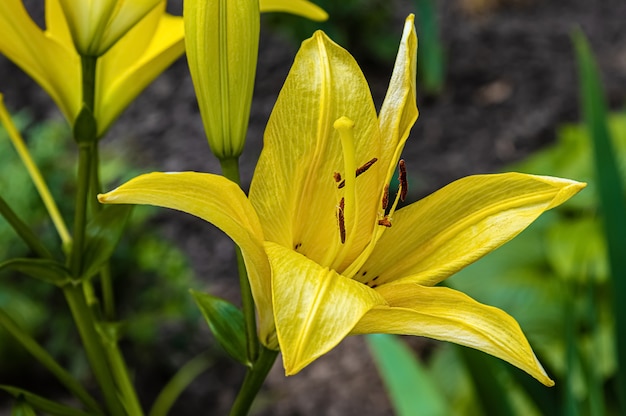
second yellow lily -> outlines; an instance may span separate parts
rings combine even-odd
[[[70,123],[73,123],[82,106],[81,65],[80,55],[75,48],[72,33],[84,30],[77,27],[81,11],[88,3],[63,0],[46,0],[46,31],[42,30],[32,21],[21,0],[3,0],[0,4],[0,52],[16,63],[48,92]],[[184,32],[182,18],[165,14],[166,0],[159,0],[132,19],[133,26],[124,25],[125,31],[116,30],[115,43],[107,40],[106,52],[98,61],[94,115],[98,123],[98,135],[102,136],[118,116],[148,84],[184,52]],[[113,8],[112,13],[126,13],[126,9]],[[70,9],[72,13],[66,14]]]

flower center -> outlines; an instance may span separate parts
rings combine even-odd
[[[336,269],[343,263],[350,250],[359,226],[358,201],[356,194],[356,178],[364,173],[377,162],[379,158],[373,158],[357,168],[356,161],[356,151],[354,133],[354,121],[344,116],[335,121],[333,126],[338,132],[342,148],[345,177],[339,172],[334,172],[333,177],[338,189],[343,189],[343,195],[338,202],[336,214],[339,233],[339,239],[341,244],[336,252],[329,251],[326,264],[331,264],[331,268]],[[375,230],[369,245],[363,251],[342,273],[346,276],[366,283],[372,280],[371,277],[365,278],[366,274],[360,270],[378,240],[382,235],[385,229],[392,226],[392,216],[399,202],[405,200],[408,190],[408,185],[405,162],[401,159],[398,164],[399,171],[398,175],[399,187],[395,199],[389,209],[389,185],[385,185],[381,197],[381,209],[377,222],[380,227]]]
[[[408,192],[408,184],[406,170],[406,166],[404,160],[400,160],[398,164],[399,173],[398,175],[399,187],[392,206],[388,210],[389,198],[389,185],[385,185],[383,191],[381,208],[382,208],[378,221],[379,228],[375,230],[371,240],[367,247],[365,247],[363,251],[341,274],[361,282],[373,288],[382,284],[384,279],[378,280],[381,276],[369,276],[366,270],[362,269],[363,266],[375,247],[378,241],[386,229],[392,227],[392,217],[397,207],[398,203],[405,200]]]

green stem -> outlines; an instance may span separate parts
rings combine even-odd
[[[82,78],[82,100],[84,105],[87,106],[92,113],[94,112],[95,106],[96,78],[97,57],[91,56],[81,56]]]
[[[100,283],[102,295],[103,311],[105,319],[112,322],[116,318],[114,294],[111,271],[109,261],[102,268],[99,274],[100,278]],[[91,173],[90,177],[91,181],[91,192],[90,199],[92,203],[92,211],[94,216],[102,210],[102,205],[97,200],[97,194],[102,192],[100,176],[100,168],[99,147],[96,145],[92,154]]]
[[[237,261],[242,300],[242,305],[246,328],[247,350],[249,361],[253,363],[252,367],[247,371],[244,381],[231,410],[230,416],[242,416],[247,414],[266,377],[273,365],[278,353],[259,344],[256,331],[255,306],[241,250],[236,246]],[[220,159],[223,176],[240,185],[240,176],[238,158]]]
[[[207,356],[205,352],[192,359],[183,366],[177,372],[161,391],[154,403],[150,411],[149,416],[166,416],[175,402],[183,391],[187,388],[196,377],[209,368],[212,362]]]
[[[109,368],[105,353],[96,330],[96,326],[91,311],[85,301],[84,296],[81,290],[78,286],[68,285],[63,288],[65,296],[79,331],[90,365],[99,384],[111,415],[125,415],[124,409],[119,401],[115,382],[112,374]]]
[[[239,276],[239,281],[241,290],[242,306],[245,321],[248,361],[255,363],[259,350],[259,343],[256,330],[256,324],[255,307],[245,265],[241,251],[239,247],[235,247]],[[240,185],[240,176],[238,160],[237,158],[226,159],[220,160],[223,176]]]
[[[58,364],[50,354],[43,348],[26,332],[22,330],[4,310],[0,308],[0,325],[10,334],[32,355],[45,367],[71,392],[92,412],[98,415],[103,415],[104,413],[100,406],[96,401],[81,385],[74,377]]]
[[[261,345],[259,357],[251,369],[247,372],[242,386],[230,411],[230,416],[242,416],[247,415],[253,402],[276,359],[278,352],[266,348]]]
[[[41,258],[53,259],[50,253],[29,227],[22,221],[1,196],[0,197],[0,213],[33,252],[34,252]]]
[[[103,309],[104,316],[106,320],[111,321],[115,320],[116,313],[115,308],[114,294],[111,271],[110,265],[108,262],[101,268],[100,275],[100,280],[102,295],[103,305],[104,311]]]
[[[82,258],[85,235],[85,231],[87,220],[87,210],[89,191],[89,186],[90,166],[92,158],[93,144],[87,143],[79,145],[79,163],[77,177],[77,189],[74,218],[74,231],[72,248],[70,254],[69,266],[74,276],[80,276],[82,267]]]
[[[123,399],[124,406],[128,414],[134,416],[143,416],[144,413],[129,375],[125,361],[117,345],[117,340],[113,340],[113,341],[105,343],[105,348],[111,367],[114,377],[118,384],[119,389]]]
[[[60,238],[64,247],[68,248],[71,243],[71,239],[70,234],[57,206],[44,179],[42,174],[33,160],[19,132],[8,113],[3,103],[2,93],[0,95],[0,122],[4,125],[9,137],[28,172],[47,210]]]

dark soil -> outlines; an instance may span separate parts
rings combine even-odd
[[[622,108],[626,94],[626,4],[620,0],[587,1],[583,0],[493,0],[485,9],[469,12],[461,6],[479,1],[438,1],[438,11],[447,64],[446,86],[438,97],[426,97],[418,91],[420,115],[404,154],[409,169],[412,189],[410,197],[416,199],[457,178],[476,173],[494,172],[553,142],[557,125],[579,120],[578,83],[570,35],[577,26],[588,36],[601,68],[609,102],[613,108]],[[122,148],[147,170],[190,170],[219,172],[219,165],[207,147],[184,57],[147,89],[125,113],[106,138],[104,145]],[[257,404],[258,415],[385,415],[393,413],[364,341],[355,337],[346,340],[336,349],[295,376],[285,379],[280,362],[274,367]],[[188,254],[198,277],[198,287],[234,301],[238,298],[233,269],[234,256],[231,242],[212,226],[184,214],[163,211],[151,224],[177,243]],[[242,162],[244,183],[249,183],[261,146],[264,126],[296,51],[295,44],[268,30],[263,30],[255,96],[248,140]],[[224,361],[202,376],[184,395],[172,415],[226,414],[243,374],[241,369],[226,358],[217,356]],[[14,110],[28,108],[40,119],[59,115],[43,92],[9,62],[0,57],[0,89],[5,95],[5,102]],[[161,347],[147,355],[158,357],[150,367],[138,368],[136,374],[143,397],[149,402],[183,354],[190,357],[214,343],[208,333],[200,332],[183,352]],[[363,67],[377,103],[382,102],[392,64]],[[413,3],[395,0],[395,19],[389,22],[389,28],[400,33],[404,16],[410,12]],[[163,330],[164,341],[177,328]],[[412,342],[418,349],[425,341]],[[357,59],[371,62],[366,56]]]

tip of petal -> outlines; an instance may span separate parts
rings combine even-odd
[[[111,192],[104,194],[99,194],[98,193],[97,198],[100,203],[106,203],[114,201],[116,199],[118,199],[116,197],[111,195]]]
[[[546,386],[551,387],[555,385],[555,383],[547,374],[545,370],[540,362],[536,356],[534,356],[535,364],[535,369],[538,371],[532,371],[524,370],[526,371],[537,380]]]
[[[543,179],[552,183],[556,186],[560,188],[559,192],[555,196],[553,200],[548,209],[550,209],[560,205],[572,197],[586,187],[588,185],[586,183],[562,178],[551,177],[547,176],[539,176]]]

